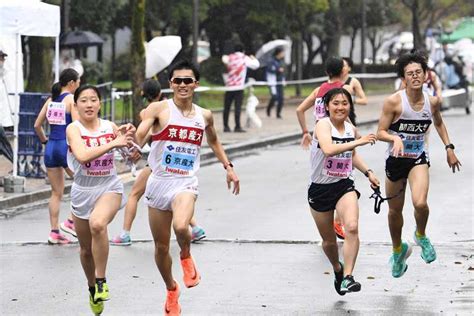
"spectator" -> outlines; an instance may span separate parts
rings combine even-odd
[[[224,75],[226,87],[231,88],[231,90],[225,92],[224,107],[223,117],[224,125],[224,132],[230,132],[231,130],[228,123],[231,105],[235,101],[235,108],[234,112],[235,120],[235,127],[234,132],[246,132],[241,126],[240,120],[241,108],[243,100],[245,78],[246,80],[247,67],[253,69],[257,69],[260,65],[259,61],[252,55],[249,56],[244,53],[243,45],[239,43],[234,46],[234,53],[228,55],[224,55],[222,58],[223,63],[227,66],[227,72],[225,76]]]
[[[266,71],[266,79],[270,89],[271,98],[267,107],[267,116],[271,117],[271,110],[277,101],[277,118],[281,119],[281,112],[283,105],[283,85],[281,82],[285,80],[284,71],[285,71],[284,64],[284,58],[285,54],[282,47],[277,47],[270,62],[267,66]]]

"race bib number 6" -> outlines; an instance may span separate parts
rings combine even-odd
[[[168,167],[167,170],[171,170],[176,169],[182,170],[189,171],[193,169],[195,160],[195,156],[167,151],[166,150],[163,154],[162,159],[162,164],[165,168]]]
[[[107,153],[100,157],[89,162],[84,164],[82,170],[82,174],[85,176],[99,177],[110,176],[114,167],[114,157],[113,153]]]

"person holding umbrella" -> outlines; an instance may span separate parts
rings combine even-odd
[[[233,102],[235,102],[234,116],[235,118],[235,125],[234,132],[245,132],[245,130],[241,128],[240,117],[244,91],[244,85],[248,68],[255,69],[259,68],[260,64],[258,60],[252,55],[249,56],[244,53],[244,48],[242,44],[239,43],[235,45],[233,54],[222,56],[222,61],[227,67],[227,72],[225,75],[225,85],[230,89],[225,92],[223,117],[224,127],[224,132],[230,132],[231,130],[228,124],[230,109]]]
[[[281,82],[285,80],[285,76],[284,59],[285,53],[283,47],[277,47],[273,53],[273,57],[269,63],[266,68],[266,79],[270,89],[271,97],[266,110],[268,118],[271,116],[271,111],[275,104],[275,101],[277,104],[277,113],[276,111],[277,118],[281,119],[281,113],[283,105],[284,89],[283,85]]]

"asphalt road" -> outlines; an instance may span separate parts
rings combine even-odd
[[[193,289],[184,289],[181,296],[183,315],[316,315],[320,314],[397,315],[472,314],[474,301],[473,177],[473,119],[459,110],[445,113],[445,119],[458,156],[463,164],[461,173],[452,174],[448,168],[443,147],[435,131],[430,137],[431,179],[429,201],[431,213],[427,232],[438,252],[438,260],[428,266],[421,260],[418,246],[408,262],[410,268],[401,279],[392,279],[388,262],[391,250],[386,216],[387,206],[383,203],[381,215],[373,214],[373,201],[367,198],[372,193],[363,174],[356,174],[356,185],[362,196],[359,202],[361,211],[360,222],[361,248],[354,275],[362,284],[362,292],[339,297],[334,291],[330,266],[320,247],[320,238],[310,215],[305,198],[309,175],[309,154],[296,145],[266,148],[233,160],[242,183],[242,194],[234,198],[226,189],[224,172],[220,164],[203,167],[200,172],[200,195],[197,205],[197,218],[208,234],[207,240],[193,246],[193,253],[203,277],[201,284]],[[49,227],[47,209],[37,208],[11,218],[0,220],[1,259],[1,315],[89,315],[86,281],[80,265],[77,244],[65,246],[49,246],[45,243]],[[137,242],[130,247],[111,247],[108,269],[108,279],[112,300],[106,303],[105,315],[161,315],[165,295],[164,287],[153,260],[153,251],[145,207],[141,203],[131,237]],[[386,143],[360,148],[361,154],[380,179],[384,179],[383,160]],[[410,241],[415,226],[410,198],[407,193],[403,238]],[[110,237],[119,232],[124,214],[120,212],[109,228]],[[172,241],[173,257],[177,265],[178,244]],[[180,281],[182,275],[179,266],[175,266],[175,277]],[[362,134],[375,130],[374,126],[362,130]],[[68,210],[68,201],[64,201],[61,209]],[[64,210],[60,219],[66,218]]]

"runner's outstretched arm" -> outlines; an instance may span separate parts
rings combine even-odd
[[[353,78],[354,82],[354,92],[356,97],[354,101],[355,104],[362,105],[367,105],[368,101],[368,100],[365,93],[359,80],[355,78]]]
[[[392,142],[393,144],[392,154],[396,157],[399,155],[403,155],[404,148],[403,143],[399,136],[389,134],[388,130],[391,124],[395,119],[397,102],[395,94],[385,99],[381,116],[379,120],[379,124],[377,132],[377,139],[388,143]]]
[[[451,144],[446,126],[440,112],[440,103],[438,98],[434,97],[430,97],[430,99],[434,105],[432,107],[432,112],[433,122],[438,134],[442,141],[445,146]],[[456,170],[460,171],[461,164],[457,157],[452,148],[446,148],[447,157],[447,161],[449,166],[452,170],[454,174]]]
[[[369,134],[350,142],[338,144],[334,144],[332,141],[331,132],[331,127],[328,121],[319,121],[316,125],[315,129],[315,133],[317,137],[320,147],[325,156],[328,157],[332,156],[351,150],[355,149],[356,147],[368,144],[373,144],[376,142],[376,138],[375,134]]]
[[[367,165],[363,160],[361,156],[358,154],[356,150],[354,150],[353,153],[352,157],[353,166],[366,176],[373,187],[378,187],[380,186],[380,182],[373,171]]]
[[[164,108],[166,101],[161,101],[159,102],[154,102],[149,104],[146,109],[141,111],[140,114],[141,122],[138,127],[135,136],[137,144],[142,148],[149,139],[149,134],[154,123],[159,120],[159,115]]]
[[[207,141],[210,147],[213,151],[217,158],[223,165],[227,172],[227,180],[228,188],[231,189],[231,183],[233,183],[232,193],[236,195],[240,193],[240,183],[238,178],[236,174],[233,169],[233,166],[227,156],[222,145],[219,141],[217,135],[214,125],[213,117],[211,111],[207,110],[203,110],[203,114],[206,121],[206,127],[205,129]]]
[[[319,86],[297,107],[296,112],[297,117],[299,123],[302,130],[302,137],[301,144],[304,149],[308,149],[310,144],[311,144],[312,138],[308,130],[306,122],[305,112],[313,106],[316,98],[315,97],[319,90]]]

